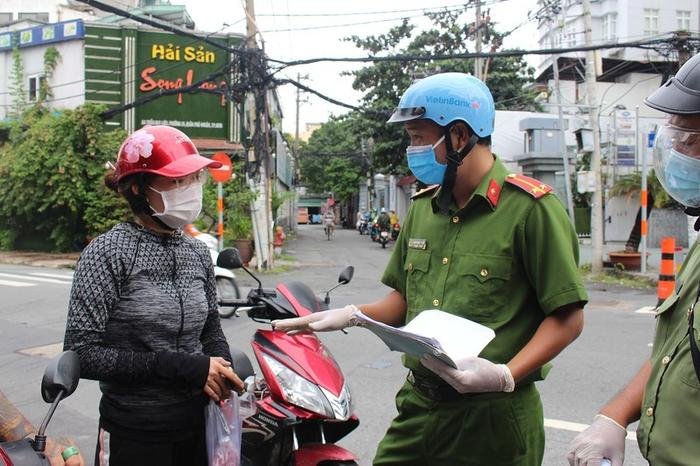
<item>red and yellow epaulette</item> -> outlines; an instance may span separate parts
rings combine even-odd
[[[411,200],[419,198],[424,196],[430,193],[432,193],[440,186],[439,184],[435,184],[427,187],[417,192],[413,195],[411,196]]]
[[[526,192],[536,199],[539,199],[554,189],[552,187],[533,178],[520,174],[514,174],[512,173],[507,175],[505,181],[513,185],[518,187]]]

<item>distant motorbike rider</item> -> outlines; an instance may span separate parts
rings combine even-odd
[[[386,208],[382,207],[380,211],[380,214],[377,219],[377,223],[381,231],[389,231],[391,225],[391,221],[390,217],[387,212]]]

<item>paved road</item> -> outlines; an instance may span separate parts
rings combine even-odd
[[[554,361],[555,365],[546,382],[539,384],[545,407],[547,443],[544,465],[564,465],[563,456],[568,442],[593,416],[600,405],[610,398],[641,364],[648,354],[654,326],[653,316],[634,311],[655,302],[655,291],[636,291],[590,285],[591,303],[587,306],[585,330],[581,337]],[[30,267],[0,265],[0,388],[37,425],[47,409],[39,393],[39,383],[47,360],[41,354],[53,354],[59,349],[65,324],[65,315],[71,276],[69,272]],[[394,414],[393,396],[405,376],[398,354],[389,352],[383,344],[364,329],[351,329],[347,335],[337,332],[321,335],[348,377],[361,425],[341,443],[358,454],[362,464],[370,464],[376,445]],[[335,284],[338,273],[348,264],[355,265],[355,276],[350,284],[336,290],[332,295],[332,305],[341,306],[352,302],[359,303],[377,299],[389,291],[378,282],[390,252],[353,231],[338,230],[333,241],[325,241],[320,225],[301,226],[296,240],[289,243],[285,252],[297,259],[300,265],[290,272],[260,276],[265,286],[271,286],[280,281],[301,280],[320,292]],[[49,430],[51,434],[68,434],[74,436],[89,457],[94,450],[99,392],[96,382],[83,380],[74,395],[59,406]],[[250,355],[249,341],[257,324],[245,318],[223,320],[224,332],[232,345],[241,347]],[[628,440],[626,465],[645,465],[636,449],[635,442]],[[250,286],[252,281],[239,272],[241,284]]]

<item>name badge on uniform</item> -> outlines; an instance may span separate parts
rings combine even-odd
[[[424,239],[409,239],[408,243],[408,247],[414,249],[418,249],[425,250],[427,247],[427,241]]]

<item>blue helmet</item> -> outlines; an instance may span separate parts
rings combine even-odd
[[[390,123],[421,119],[428,119],[443,127],[455,121],[464,121],[480,137],[486,137],[493,133],[495,114],[495,106],[493,98],[489,89],[482,81],[469,74],[451,72],[433,75],[415,82],[406,90],[401,98],[398,106],[388,121]]]

